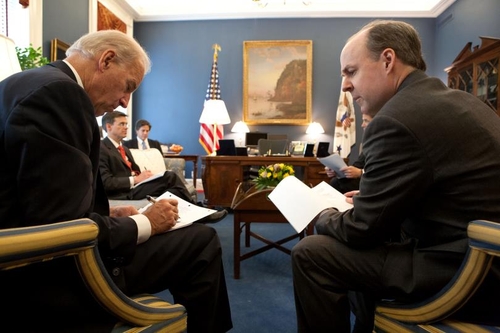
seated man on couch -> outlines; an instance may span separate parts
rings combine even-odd
[[[141,170],[135,162],[131,153],[128,148],[122,145],[122,141],[126,136],[128,123],[126,114],[118,111],[113,111],[105,114],[102,119],[102,127],[107,132],[108,136],[101,141],[100,160],[99,165],[102,179],[106,193],[110,199],[125,200],[138,200],[145,199],[147,195],[158,196],[168,191],[181,198],[196,205],[184,183],[175,172],[167,171],[160,177],[144,183],[139,186],[137,184],[154,176],[150,170]],[[209,223],[214,223],[219,221],[227,215],[227,210],[222,210],[208,216],[200,222]]]
[[[159,141],[149,139],[149,133],[152,127],[149,121],[141,119],[136,122],[135,127],[137,138],[125,141],[123,141],[123,145],[131,149],[137,149],[144,150],[152,148],[156,148],[162,153],[161,145]]]

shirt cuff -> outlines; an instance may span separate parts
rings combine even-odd
[[[130,185],[131,190],[134,186],[134,176],[130,176],[132,177],[129,177]]]
[[[136,223],[138,229],[137,244],[140,244],[145,242],[150,238],[151,234],[151,225],[149,220],[145,215],[139,214],[130,216]]]

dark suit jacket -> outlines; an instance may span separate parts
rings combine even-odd
[[[74,74],[64,62],[58,61],[49,65],[16,74],[0,82],[0,172],[0,228],[9,228],[52,223],[65,220],[89,217],[99,225],[99,249],[104,260],[111,266],[123,263],[135,254],[137,240],[137,226],[131,218],[110,218],[108,202],[99,175],[99,157],[100,143],[99,130],[94,113],[94,108],[87,94],[77,83]],[[54,267],[49,270],[34,265],[23,268],[21,276],[13,276],[5,272],[1,273],[0,293],[9,299],[22,298],[5,296],[9,292],[19,292],[19,288],[12,288],[23,284],[30,290],[30,304],[22,303],[23,309],[30,313],[38,313],[43,318],[47,311],[57,311],[59,320],[63,323],[65,318],[73,318],[75,324],[83,321],[75,319],[75,315],[83,316],[91,311],[92,306],[70,304],[80,289],[72,284],[78,274],[75,267],[72,273],[62,259],[49,264]],[[57,310],[51,309],[45,297],[44,305],[37,308],[35,302],[43,295],[58,296]],[[80,313],[75,313],[73,305],[86,309]],[[10,318],[14,314],[4,314]]]
[[[456,269],[468,246],[466,229],[469,222],[475,219],[500,220],[500,118],[492,110],[471,94],[447,88],[439,79],[429,77],[421,71],[415,71],[406,78],[393,98],[387,102],[365,129],[363,141],[363,153],[366,160],[360,184],[360,194],[354,197],[354,208],[341,214],[332,210],[322,216],[316,223],[318,233],[327,234],[353,247],[370,248],[383,245],[388,239],[388,235],[398,234],[401,228],[408,240],[404,248],[388,252],[388,263],[403,260],[413,260],[412,272],[379,272],[395,278],[390,283],[411,285],[409,293],[426,290],[425,284],[441,283],[450,279]],[[451,259],[454,265],[447,266],[447,259]],[[388,265],[388,270],[393,269],[393,265]]]
[[[130,180],[131,172],[127,165],[121,156],[118,150],[107,136],[101,141],[100,164],[100,169],[105,190],[108,196],[115,199],[126,199],[127,195],[130,191]],[[140,173],[140,167],[136,164],[130,151],[127,147],[124,147],[125,152],[127,157],[132,164],[132,168],[136,173]]]
[[[138,149],[138,141],[136,137],[135,139],[133,139],[125,141],[122,142],[123,145],[131,149]],[[163,154],[161,147],[161,143],[159,141],[153,140],[148,138],[147,140],[150,148],[155,148],[157,149]]]

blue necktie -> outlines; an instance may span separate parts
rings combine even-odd
[[[144,150],[148,149],[147,148],[145,141],[143,141],[142,144],[142,149]]]

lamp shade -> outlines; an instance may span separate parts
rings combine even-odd
[[[21,69],[15,48],[15,45],[13,40],[3,35],[0,35],[0,81],[13,74],[21,71]]]
[[[231,130],[231,132],[242,133],[246,133],[250,132],[250,131],[247,125],[242,121],[237,121],[234,125]]]
[[[202,113],[200,117],[199,122],[203,124],[215,124],[219,125],[228,124],[231,122],[227,109],[223,100],[213,99],[211,100],[206,100],[204,103],[204,107]]]
[[[325,132],[323,128],[320,123],[316,122],[312,122],[308,127],[306,131],[306,134],[310,134],[314,135],[321,134]]]

